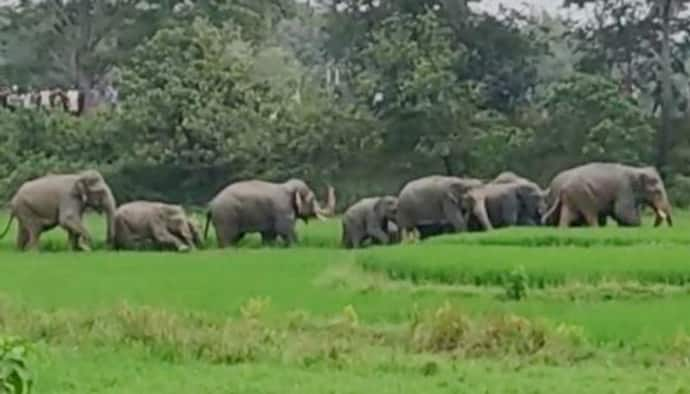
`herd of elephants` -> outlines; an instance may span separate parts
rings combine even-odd
[[[655,214],[655,227],[665,221],[672,226],[671,208],[663,181],[654,167],[635,167],[617,163],[593,162],[565,170],[556,175],[546,189],[512,172],[503,172],[492,180],[434,175],[412,180],[404,185],[397,196],[391,195],[363,198],[348,208],[342,216],[342,246],[354,249],[369,244],[392,244],[413,238],[423,239],[435,235],[465,231],[482,231],[509,226],[603,226],[609,217],[622,226],[640,226],[642,207],[651,207]],[[67,232],[70,245],[73,250],[90,250],[91,236],[82,222],[83,214],[90,209],[106,215],[107,246],[117,249],[157,248],[185,251],[202,246],[201,227],[180,205],[151,201],[134,201],[118,206],[109,186],[97,170],[68,174],[49,174],[26,182],[20,186],[9,203],[10,218],[0,238],[7,234],[14,219],[18,222],[17,247],[21,250],[38,248],[41,233],[60,226]],[[335,192],[330,186],[325,204],[320,203],[312,189],[301,179],[291,179],[283,183],[252,180],[235,182],[224,188],[208,203],[203,238],[207,238],[209,226],[213,224],[219,248],[234,245],[248,233],[260,233],[263,243],[270,244],[279,238],[288,246],[298,241],[295,229],[296,220],[324,219],[335,215]]]

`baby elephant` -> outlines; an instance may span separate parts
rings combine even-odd
[[[120,206],[116,211],[114,220],[115,226],[115,249],[138,249],[152,247],[163,249],[171,249],[179,251],[187,251],[194,247],[201,247],[201,240],[198,228],[192,218],[188,217],[183,208],[177,205],[148,201],[135,201]]]
[[[398,208],[398,201],[397,197],[391,196],[376,197],[364,198],[348,208],[343,217],[342,222],[342,243],[345,248],[359,248],[368,240],[375,244],[390,244],[400,242],[399,230],[395,221]]]

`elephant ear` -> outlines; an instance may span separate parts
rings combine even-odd
[[[541,198],[545,198],[545,192],[541,190],[533,185],[528,183],[524,183],[516,185],[516,195],[523,205],[529,204],[531,200],[535,201]]]
[[[384,198],[378,198],[374,204],[374,205],[373,209],[377,216],[378,217],[384,217],[385,212],[385,202]]]
[[[660,178],[657,172],[652,168],[646,168],[639,172],[638,176],[638,180],[641,186],[644,188],[656,187],[660,182]]]
[[[82,204],[86,204],[88,200],[88,186],[85,180],[80,178],[75,183],[73,189],[72,194],[80,200]]]

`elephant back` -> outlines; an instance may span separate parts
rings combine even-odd
[[[398,197],[399,201],[397,224],[403,229],[410,229],[415,226],[420,225],[446,224],[447,220],[443,211],[444,202],[452,195],[456,198],[459,205],[462,196],[465,192],[482,184],[479,180],[475,179],[433,175],[408,182],[401,190]]]

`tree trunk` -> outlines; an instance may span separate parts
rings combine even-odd
[[[671,110],[673,103],[671,80],[671,61],[670,48],[671,44],[670,39],[670,23],[673,0],[662,0],[662,24],[663,34],[661,60],[662,64],[662,70],[661,81],[662,87],[661,120],[661,127],[658,134],[658,143],[656,165],[662,176],[665,177],[671,136]]]

